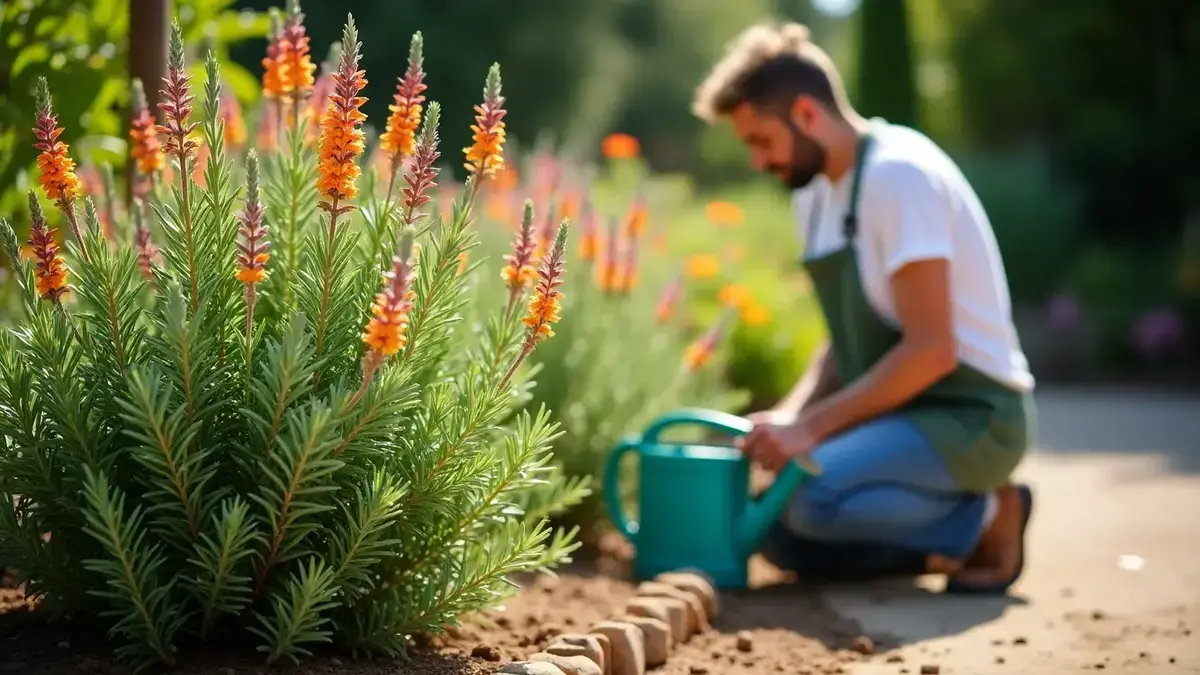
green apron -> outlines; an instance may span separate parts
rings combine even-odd
[[[977,370],[960,362],[956,369],[895,412],[912,420],[941,455],[950,471],[965,492],[987,493],[1006,483],[1033,440],[1036,418],[1033,396],[1008,387]],[[860,141],[852,179],[849,208],[844,218],[846,247],[819,258],[804,261],[828,327],[838,376],[843,386],[862,376],[898,342],[902,334],[881,319],[869,303],[861,282],[854,244],[858,232],[857,219],[861,172],[872,137],[868,132]],[[811,245],[814,228],[810,221],[807,245]]]

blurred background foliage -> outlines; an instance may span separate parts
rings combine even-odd
[[[369,124],[381,127],[414,30],[423,32],[429,98],[442,102],[446,170],[462,177],[458,154],[489,64],[501,62],[513,144],[552,143],[560,154],[610,167],[600,155],[605,137],[617,131],[638,139],[638,165],[652,174],[651,216],[680,255],[715,258],[717,271],[698,257],[695,302],[715,313],[732,283],[754,298],[753,320],[737,324],[729,379],[752,392],[755,406],[767,403],[791,386],[824,331],[796,262],[799,229],[778,186],[749,172],[744,151],[725,126],[708,128],[689,114],[693,90],[728,41],[751,23],[771,18],[802,21],[839,64],[860,112],[916,126],[958,158],[993,220],[1009,274],[1022,336],[1039,378],[1196,380],[1200,356],[1200,7],[1194,0],[1100,0],[1048,3],[1031,0],[535,0],[350,0],[307,3],[303,6],[316,60],[324,57],[350,11],[361,31]],[[32,166],[33,76],[48,74],[59,114],[77,159],[92,163],[124,156],[126,1],[27,0],[0,4],[0,213],[24,225],[19,206]],[[231,86],[249,112],[255,101],[267,9],[274,0],[176,0],[173,5],[193,46],[203,37],[222,54]],[[741,214],[737,226],[716,226],[707,207],[712,201],[733,203]]]

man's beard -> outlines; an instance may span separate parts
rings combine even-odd
[[[793,150],[792,161],[789,166],[777,165],[770,168],[777,175],[781,175],[784,183],[789,189],[794,190],[806,187],[824,170],[826,163],[826,154],[822,146],[799,130],[788,119],[787,124],[793,139]]]

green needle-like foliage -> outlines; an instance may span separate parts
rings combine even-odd
[[[0,223],[0,240],[21,285],[24,321],[0,335],[0,558],[47,611],[105,621],[114,644],[136,669],[176,664],[192,642],[242,635],[252,640],[266,662],[297,661],[328,645],[363,653],[401,654],[414,634],[439,631],[463,614],[492,607],[513,591],[512,574],[554,568],[576,548],[575,531],[553,530],[548,519],[584,499],[588,486],[566,480],[552,459],[559,428],[548,409],[529,406],[528,332],[500,283],[468,290],[458,260],[476,245],[474,182],[469,183],[447,217],[432,221],[425,194],[436,187],[439,105],[428,101],[416,149],[387,209],[373,187],[386,185],[363,155],[328,148],[310,113],[291,119],[275,147],[226,153],[219,64],[210,55],[194,98],[178,26],[174,27],[164,91],[163,145],[172,173],[151,175],[128,208],[107,190],[103,209],[111,237],[102,232],[94,203],[74,197],[85,241],[57,244],[32,193],[30,218],[46,236],[23,247],[7,223]],[[318,155],[337,165],[362,164],[361,186],[332,200],[316,183],[336,168],[318,165]],[[346,32],[338,75],[353,74],[358,49],[351,21]]]

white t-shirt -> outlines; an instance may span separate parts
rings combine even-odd
[[[898,328],[889,276],[909,262],[942,258],[949,260],[954,329],[960,360],[1020,391],[1031,391],[1035,384],[1012,320],[1011,302],[1003,264],[990,222],[977,196],[953,160],[925,135],[908,128],[873,119],[874,139],[866,156],[859,201],[857,248],[860,274],[868,300],[883,320]],[[843,218],[847,211],[853,170],[833,183],[823,174],[793,195],[801,240],[807,239],[812,219],[812,241],[806,243],[805,258],[822,256],[844,247]]]

